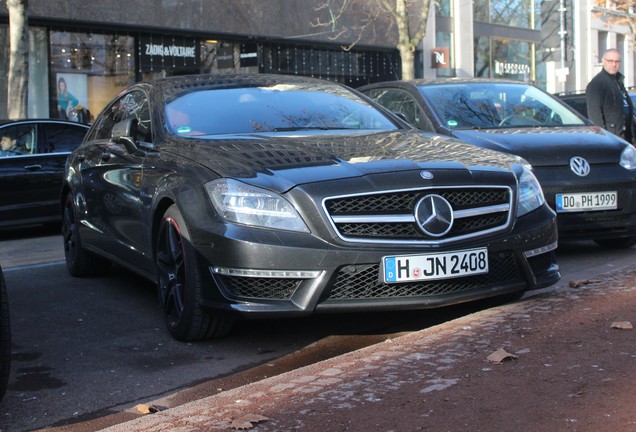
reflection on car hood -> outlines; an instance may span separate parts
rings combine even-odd
[[[483,130],[453,130],[453,136],[463,141],[479,146],[515,154],[521,156],[534,166],[568,165],[571,157],[576,156],[584,157],[590,163],[617,163],[626,144],[623,140],[598,127],[592,126],[582,126],[580,127],[520,128],[491,129]]]
[[[423,169],[451,169],[464,170],[477,167],[489,167],[500,170],[508,170],[511,164],[520,162],[519,158],[468,145],[448,137],[413,131],[369,133],[340,135],[307,134],[300,136],[278,136],[269,135],[233,136],[222,139],[180,141],[168,150],[205,165],[223,177],[241,178],[268,188],[284,191],[298,184],[335,179],[356,177],[368,174]]]

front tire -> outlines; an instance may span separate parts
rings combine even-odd
[[[71,194],[69,194],[65,197],[62,219],[62,226],[61,230],[64,244],[65,261],[70,274],[75,277],[91,276],[105,274],[110,268],[110,261],[85,250],[82,245],[80,235],[77,215]]]
[[[164,213],[157,237],[155,258],[156,262],[158,292],[166,326],[173,337],[178,340],[185,341],[201,340],[220,337],[226,335],[230,330],[232,323],[231,319],[206,313],[201,307],[201,292],[203,284],[200,269],[195,250],[191,244],[189,233],[183,218],[175,204]]]

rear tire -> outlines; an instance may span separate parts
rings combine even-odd
[[[600,246],[605,248],[612,249],[623,249],[633,247],[636,243],[636,235],[631,237],[627,237],[610,239],[598,239],[594,241]]]
[[[70,193],[65,197],[62,219],[62,226],[61,230],[64,244],[65,259],[68,271],[72,276],[77,277],[101,275],[108,272],[111,264],[109,260],[87,251],[83,248],[80,236],[77,213]]]
[[[159,230],[156,242],[155,258],[157,270],[157,287],[165,323],[171,335],[176,339],[182,341],[202,340],[224,336],[231,330],[232,320],[228,317],[212,315],[202,310],[201,305],[202,277],[195,249],[191,246],[189,231],[176,205],[172,205],[164,214]]]

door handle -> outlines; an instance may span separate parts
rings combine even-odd
[[[34,164],[32,165],[28,165],[24,166],[24,169],[30,171],[34,171],[42,169],[42,166],[39,164]]]

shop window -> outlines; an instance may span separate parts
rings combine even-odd
[[[452,1],[454,0],[439,0],[435,2],[436,14],[440,16],[443,16],[448,17],[452,16]]]
[[[534,17],[537,10],[537,6],[540,6],[540,0],[474,0],[473,5],[474,17],[475,21],[490,23],[523,28],[535,28],[536,25]]]
[[[66,118],[71,110],[86,112],[89,117],[98,113],[123,88],[135,82],[134,37],[122,34],[100,34],[64,31],[50,31],[50,77],[52,93],[51,102],[51,117]]]
[[[503,78],[524,81],[528,82],[533,80],[534,56],[533,43],[506,39],[491,38],[484,36],[475,37],[474,51],[475,53],[475,77],[494,78]]]
[[[455,70],[452,65],[454,53],[453,52],[453,42],[452,44],[453,33],[447,32],[436,32],[436,47],[444,47],[448,48],[448,58],[446,59],[447,67],[439,67],[435,69],[436,75],[438,77],[455,77]]]

